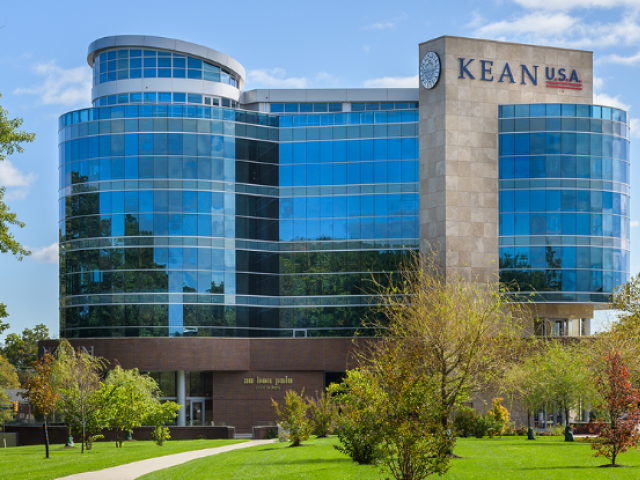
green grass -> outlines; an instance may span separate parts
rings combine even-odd
[[[450,471],[441,478],[448,480],[499,479],[563,480],[568,479],[640,479],[640,452],[633,450],[620,456],[618,462],[629,468],[598,468],[608,461],[601,457],[595,458],[589,444],[579,442],[565,443],[562,437],[540,437],[535,441],[527,441],[525,437],[504,437],[493,439],[459,439],[455,452],[465,458],[452,460]],[[379,467],[359,466],[332,448],[338,442],[334,436],[328,439],[316,439],[308,441],[305,446],[290,449],[287,444],[273,444],[230,452],[206,458],[191,461],[181,465],[140,477],[145,480],[216,479],[250,480],[273,479],[307,479],[320,480],[349,479],[370,480],[388,477],[388,473],[381,473]]]
[[[45,450],[44,445],[9,448],[0,448],[0,479],[25,479],[44,480],[53,479],[76,473],[98,470],[133,462],[140,460],[189,451],[216,447],[241,442],[241,440],[191,440],[187,441],[168,441],[161,447],[150,441],[140,441],[126,442],[124,448],[116,449],[114,442],[95,442],[92,450],[81,454],[80,443],[73,449],[65,449],[63,445],[52,445],[50,451],[50,459],[45,459]]]

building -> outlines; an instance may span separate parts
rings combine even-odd
[[[371,304],[367,283],[371,274],[393,271],[403,255],[422,246],[439,250],[445,263],[471,278],[518,280],[525,290],[536,290],[537,332],[548,335],[587,335],[594,309],[606,307],[607,293],[629,278],[629,117],[625,111],[593,105],[592,52],[443,36],[419,45],[419,89],[243,90],[246,72],[239,62],[215,50],[177,40],[144,36],[114,36],[92,42],[87,60],[93,71],[92,107],[64,114],[59,120],[60,170],[60,334],[77,345],[125,366],[152,372],[166,395],[184,405],[178,423],[228,422],[242,432],[273,417],[270,398],[281,398],[288,387],[318,392],[346,370],[353,337]]]

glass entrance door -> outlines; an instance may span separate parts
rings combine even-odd
[[[191,399],[189,403],[190,403],[189,414],[190,412],[189,421],[189,425],[194,426],[199,426],[204,425],[204,400],[197,400]]]

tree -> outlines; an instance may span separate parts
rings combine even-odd
[[[370,374],[367,370],[359,369],[355,369],[346,371],[346,377],[343,382],[332,384],[328,387],[328,392],[334,396],[336,402],[339,406],[339,413],[337,423],[337,433],[341,446],[334,447],[339,451],[347,455],[360,464],[372,464],[382,456],[381,446],[382,435],[378,427],[379,421],[375,407],[371,400],[376,394],[376,387]]]
[[[527,426],[531,428],[530,417],[532,412],[545,407],[546,398],[544,389],[545,385],[545,378],[539,374],[540,368],[538,364],[542,358],[537,353],[536,348],[530,348],[525,350],[519,359],[515,360],[503,379],[501,390],[506,393],[512,403],[517,399],[527,411]],[[530,343],[537,345],[537,343],[531,338]]]
[[[140,374],[137,369],[123,370],[119,365],[109,372],[105,381],[101,382],[97,402],[105,419],[106,426],[116,431],[116,446],[122,448],[125,438],[119,434],[127,432],[132,433],[134,428],[142,425],[149,414],[150,410],[157,400],[159,391],[157,383],[147,375]]]
[[[332,430],[336,418],[337,410],[332,398],[325,392],[321,392],[320,395],[314,398],[310,397],[307,399],[313,425],[313,434],[320,438],[328,436]]]
[[[599,434],[592,441],[592,447],[596,452],[595,456],[603,456],[611,460],[610,467],[621,466],[615,463],[618,455],[625,452],[632,446],[638,446],[640,439],[638,428],[640,420],[640,393],[633,386],[629,378],[629,371],[624,363],[621,353],[614,349],[606,356],[604,371],[600,372],[595,379],[596,388],[602,399],[596,410],[600,415],[593,428]]]
[[[613,293],[610,304],[610,309],[618,311],[618,317],[613,327],[613,331],[635,335],[637,337],[640,332],[640,273],[631,277],[629,282],[618,287]]]
[[[396,278],[390,277],[386,288],[379,285],[379,307],[385,319],[386,338],[396,343],[413,363],[417,378],[430,378],[437,386],[434,407],[443,431],[447,429],[453,409],[471,397],[473,393],[485,390],[504,375],[521,343],[520,336],[523,321],[528,315],[522,304],[514,301],[505,288],[498,288],[494,285],[467,280],[454,270],[440,267],[435,254],[415,254],[409,257]]]
[[[97,407],[95,399],[96,393],[100,385],[101,373],[105,366],[104,360],[81,351],[76,352],[67,340],[62,340],[55,352],[55,361],[53,365],[54,384],[60,395],[57,405],[58,409],[63,413],[68,426],[70,435],[74,432],[81,433],[83,454],[87,440],[87,425],[91,426],[90,434],[95,431],[101,422],[102,413]]]
[[[27,143],[32,142],[35,138],[35,134],[26,132],[19,130],[23,122],[21,118],[9,119],[7,111],[0,106],[0,161],[4,161],[10,154],[23,152],[22,143]],[[25,256],[31,255],[28,251],[16,241],[12,233],[10,233],[10,227],[15,226],[22,228],[26,225],[17,219],[16,214],[11,212],[9,208],[4,201],[5,187],[0,186],[0,253],[10,253],[16,257],[19,261]],[[0,303],[0,319],[7,316],[6,305]],[[0,323],[0,327],[5,324]]]
[[[41,359],[33,362],[33,371],[23,386],[26,391],[21,393],[21,396],[28,399],[35,412],[43,416],[44,420],[43,427],[46,453],[46,458],[49,458],[49,442],[47,426],[47,416],[52,413],[59,398],[59,394],[55,390],[53,386],[53,371],[52,364],[54,360],[49,353],[45,353]]]
[[[583,347],[578,344],[568,344],[550,340],[539,353],[539,367],[538,374],[544,381],[543,394],[548,405],[554,402],[563,410],[565,427],[569,424],[570,411],[578,407],[580,403],[592,399],[594,394],[586,359],[582,352]]]
[[[301,443],[309,438],[313,430],[313,426],[311,422],[307,417],[307,412],[309,406],[304,399],[304,390],[300,395],[292,390],[288,390],[285,394],[284,405],[280,406],[276,401],[272,399],[272,403],[278,418],[278,422],[284,431],[283,436],[284,440],[291,442],[291,447],[295,447],[301,445]]]
[[[444,406],[439,402],[438,393],[440,387],[439,378],[425,373],[423,369],[415,366],[420,360],[414,357],[415,352],[404,348],[403,344],[392,339],[375,344],[375,360],[368,368],[375,378],[376,396],[373,401],[379,422],[383,455],[380,461],[391,473],[396,480],[420,480],[432,474],[443,474],[449,469],[449,454],[453,449],[454,438],[442,422]]]
[[[8,314],[6,310],[6,306],[5,305],[0,303],[0,334],[4,333],[4,331],[8,330],[11,326],[7,323],[2,322],[1,319],[4,318],[8,317]]]
[[[0,422],[4,422],[13,418],[13,414],[12,409],[8,408],[10,405],[10,399],[5,390],[6,389],[16,389],[20,387],[17,374],[14,367],[0,354]]]
[[[22,381],[26,380],[26,372],[32,363],[38,359],[38,342],[50,339],[50,334],[48,328],[43,324],[38,324],[33,329],[25,328],[21,335],[13,333],[6,335],[3,352],[9,362],[15,366]]]
[[[162,446],[164,441],[171,439],[169,429],[166,424],[173,421],[178,414],[178,410],[182,407],[180,405],[172,401],[162,402],[157,401],[150,406],[149,412],[146,421],[146,423],[153,425],[155,427],[152,436],[155,442],[160,446]]]
[[[7,360],[1,353],[0,356],[0,389],[16,389],[20,388],[20,384],[18,378],[15,368]]]

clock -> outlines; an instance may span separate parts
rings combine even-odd
[[[437,53],[433,51],[430,51],[425,54],[420,64],[420,80],[423,86],[427,89],[432,89],[437,83],[439,79],[441,67],[439,57]]]

